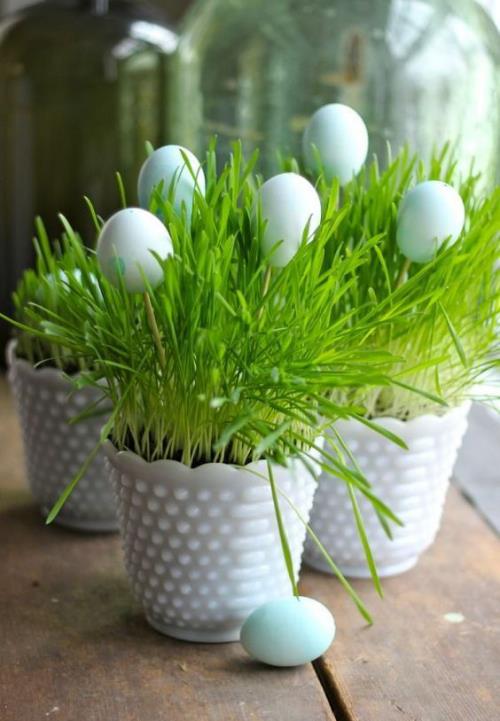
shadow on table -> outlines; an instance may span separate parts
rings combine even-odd
[[[117,535],[116,533],[102,532],[86,532],[72,529],[54,522],[50,526],[46,524],[38,505],[27,490],[8,489],[0,491],[0,537],[15,534],[17,542],[22,542],[22,538],[31,545],[34,541],[43,542],[51,540],[61,544],[66,538],[69,542],[77,540],[83,543],[87,541],[93,542],[97,539],[106,539]]]
[[[24,639],[43,639],[50,635],[52,648],[44,648],[41,658],[54,653],[65,656],[69,648],[87,655],[125,654],[136,659],[145,658],[163,663],[178,652],[181,659],[194,654],[211,668],[225,674],[262,672],[266,667],[244,656],[239,644],[194,644],[164,636],[149,626],[139,605],[134,599],[124,568],[118,535],[79,533],[56,525],[46,526],[37,506],[26,491],[3,492],[0,507],[0,546],[2,550],[2,570],[4,585],[0,592],[1,600],[10,606],[16,627],[21,628]]]

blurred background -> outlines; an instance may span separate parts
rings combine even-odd
[[[104,218],[119,206],[113,173],[121,171],[130,204],[136,203],[135,178],[145,155],[145,144],[181,143],[200,155],[216,133],[221,160],[229,153],[232,140],[241,137],[246,151],[261,148],[260,169],[265,175],[276,170],[279,152],[299,153],[301,134],[310,114],[324,103],[338,101],[353,106],[365,118],[370,134],[370,150],[385,164],[388,144],[396,150],[406,142],[426,157],[447,139],[457,144],[461,168],[468,171],[471,163],[482,173],[484,187],[498,182],[500,149],[500,0],[158,0],[148,3],[119,0],[45,0],[29,7],[24,0],[0,0],[0,310],[9,312],[9,297],[22,270],[33,262],[33,216],[41,214],[52,236],[61,234],[57,214],[62,211],[90,245],[95,241],[83,195],[89,196]],[[8,328],[0,326],[0,349],[5,344]]]

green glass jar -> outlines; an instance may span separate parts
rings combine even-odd
[[[499,66],[500,38],[492,21],[473,0],[271,0],[199,0],[186,19],[176,55],[172,129],[177,140],[200,153],[214,132],[219,135],[219,152],[228,154],[231,141],[241,135],[247,151],[260,145],[264,173],[276,169],[276,151],[299,153],[302,131],[312,112],[327,102],[343,102],[361,112],[369,128],[371,148],[384,161],[388,140],[394,149],[407,142],[426,157],[434,145],[449,140],[457,142],[463,169],[467,168],[473,157],[488,183],[494,178],[500,140],[498,70]]]
[[[162,12],[122,0],[49,0],[6,18],[0,25],[0,309],[9,309],[9,296],[22,270],[33,262],[32,238],[34,215],[41,214],[51,234],[59,235],[61,230],[56,214],[63,212],[75,227],[93,241],[93,234],[83,196],[91,196],[99,213],[106,216],[119,207],[118,193],[114,191],[113,175],[118,170],[122,173],[130,202],[136,202],[136,176],[145,156],[145,141],[160,144],[170,139],[167,112],[169,59],[176,47],[177,37]],[[2,327],[1,347],[8,329]]]

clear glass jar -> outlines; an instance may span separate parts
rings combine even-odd
[[[497,29],[485,12],[472,0],[252,0],[199,0],[186,19],[175,60],[174,98],[171,104],[173,134],[176,140],[199,152],[205,148],[212,133],[219,135],[219,153],[228,154],[232,140],[241,136],[247,152],[260,145],[264,173],[276,168],[276,151],[299,153],[302,131],[310,115],[325,102],[343,102],[357,109],[368,123],[371,152],[376,152],[383,163],[388,140],[394,150],[406,142],[426,157],[434,146],[449,140],[457,143],[461,165],[466,170],[473,157],[489,184],[493,180],[500,148],[499,95],[498,79],[500,40]]]
[[[42,215],[51,235],[60,235],[61,229],[57,214],[64,213],[76,229],[93,241],[94,235],[83,196],[91,196],[99,213],[106,217],[120,206],[114,176],[116,170],[122,172],[130,201],[136,202],[136,175],[145,156],[145,141],[160,144],[169,140],[168,113],[168,62],[177,45],[177,35],[165,21],[163,13],[124,0],[48,0],[4,19],[0,26],[0,309],[5,312],[9,309],[9,297],[22,270],[33,263],[32,239],[34,214]],[[7,334],[7,327],[0,328],[0,351]]]

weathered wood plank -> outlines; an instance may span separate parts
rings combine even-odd
[[[379,600],[368,582],[358,582],[354,584],[375,616],[375,625],[367,628],[337,583],[327,576],[310,571],[303,577],[303,591],[326,603],[335,612],[338,629],[337,639],[326,657],[317,664],[318,671],[327,685],[335,703],[340,699],[343,713],[336,714],[345,721],[492,721],[500,718],[500,541],[474,510],[453,488],[447,503],[443,528],[434,547],[425,554],[417,568],[401,576],[384,581],[385,601]]]
[[[18,490],[22,481],[19,439],[3,386],[0,382],[0,488],[5,488],[0,511],[0,556],[3,562],[0,589],[0,716],[3,721],[26,721],[49,717],[71,721],[132,721],[175,721],[199,717],[204,720],[252,719],[312,721],[333,718],[310,667],[299,671],[271,671],[250,663],[236,644],[216,647],[185,644],[162,638],[148,628],[129,595],[116,539],[109,537],[84,537],[54,528],[44,529],[26,493]],[[356,583],[377,618],[375,626],[367,629],[340,587],[331,578],[310,571],[304,575],[302,591],[325,602],[336,614],[339,635],[329,654],[316,665],[340,721],[491,721],[499,717],[500,693],[500,543],[458,493],[452,491],[446,510],[444,527],[434,548],[426,554],[415,571],[385,582],[386,600],[378,601],[368,581]]]
[[[86,536],[43,525],[27,491],[22,490],[23,478],[18,431],[2,380],[0,387],[0,714],[2,721],[39,721],[47,718],[61,721],[251,721],[331,721],[334,717],[312,666],[294,670],[271,670],[250,661],[238,644],[196,645],[170,640],[149,629],[132,599],[122,566],[118,538],[111,536]]]
[[[495,530],[500,534],[500,415],[490,408],[477,404],[473,404],[469,416],[469,427],[460,450],[455,467],[455,483],[478,509]]]

